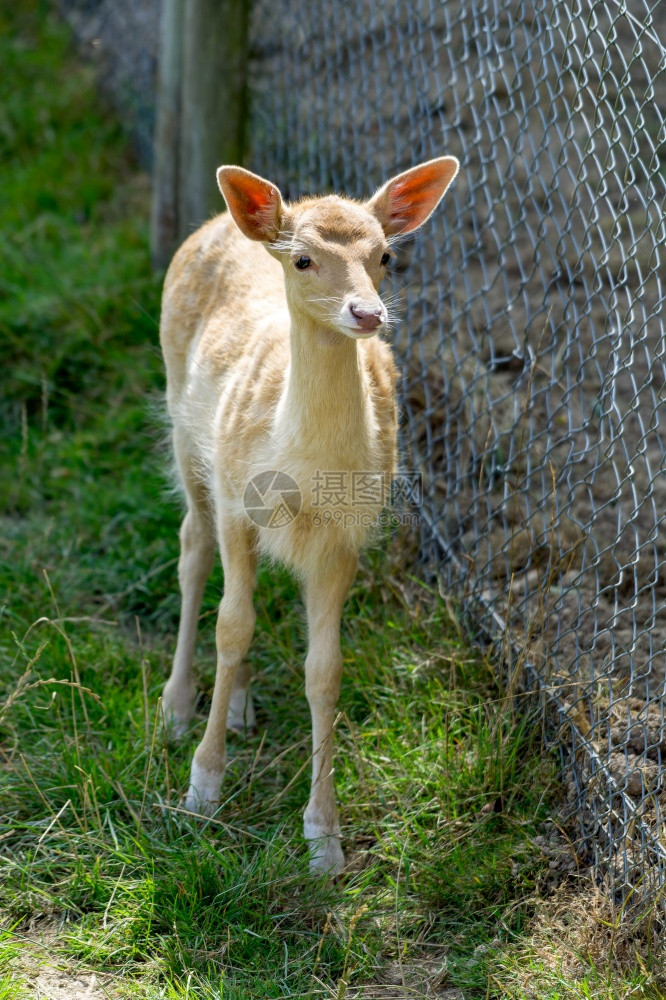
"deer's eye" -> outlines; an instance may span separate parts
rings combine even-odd
[[[390,253],[386,252],[382,255],[381,261],[381,265],[385,267],[387,266],[390,261],[391,257]]]
[[[300,270],[304,270],[308,269],[311,265],[311,259],[305,255],[301,255],[295,262],[295,267]]]

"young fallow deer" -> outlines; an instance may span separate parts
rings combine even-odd
[[[221,551],[225,586],[216,625],[217,671],[208,725],[193,758],[186,808],[210,814],[218,805],[225,764],[225,729],[252,727],[255,721],[246,656],[254,629],[253,589],[258,555],[264,554],[288,566],[302,581],[309,633],[304,682],[312,718],[312,785],[303,823],[313,871],[339,872],[344,864],[333,779],[332,734],[341,677],[340,625],[342,608],[356,571],[358,554],[385,502],[380,489],[368,496],[368,484],[387,483],[396,472],[396,368],[389,347],[376,336],[387,326],[387,310],[377,292],[391,257],[391,240],[420,226],[432,213],[459,169],[455,157],[441,157],[412,168],[390,180],[365,204],[332,195],[286,204],[275,185],[237,166],[221,166],[216,176],[229,210],[200,227],[177,252],[165,279],[160,333],[167,374],[167,403],[173,426],[173,443],[187,503],[180,539],[179,575],[182,609],[173,670],[162,695],[165,711],[176,731],[183,732],[194,713],[196,693],[191,666],[203,589],[213,563],[216,539]],[[348,478],[361,475],[366,495],[355,498]],[[327,476],[338,487],[326,498],[318,485]]]

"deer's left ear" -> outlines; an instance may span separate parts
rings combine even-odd
[[[408,233],[419,227],[429,218],[458,172],[460,162],[454,157],[448,156],[432,160],[410,169],[389,180],[367,203],[367,207],[378,219],[387,237]]]
[[[226,201],[230,213],[241,230],[249,239],[266,242],[276,239],[279,233],[284,213],[284,208],[280,192],[274,184],[242,168],[235,166],[221,166],[217,171],[218,186]]]

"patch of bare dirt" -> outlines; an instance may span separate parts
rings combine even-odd
[[[16,972],[29,984],[34,1000],[110,1000],[119,997],[116,980],[111,976],[82,970],[64,961],[54,962],[62,927],[50,917],[42,916],[31,920],[29,925],[22,930],[20,937],[23,944],[20,960]]]
[[[112,995],[100,985],[95,974],[87,975],[75,975],[53,968],[43,967],[32,983],[35,993],[35,1000],[107,1000]]]

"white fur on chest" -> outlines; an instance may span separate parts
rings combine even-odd
[[[299,573],[307,573],[310,567],[343,551],[356,552],[368,543],[376,529],[377,519],[386,503],[390,470],[382,467],[378,427],[372,411],[352,439],[347,435],[343,449],[333,433],[328,440],[329,447],[316,446],[309,435],[275,420],[271,434],[265,437],[244,469],[243,477],[224,475],[225,455],[234,444],[226,440],[222,423],[216,420],[218,439],[216,474],[213,478],[217,507],[256,527],[259,552]],[[248,496],[253,495],[258,504],[252,485],[256,484],[267,509],[249,509]],[[271,507],[277,513],[270,526],[263,524]],[[281,492],[285,493],[286,503],[281,505]]]

